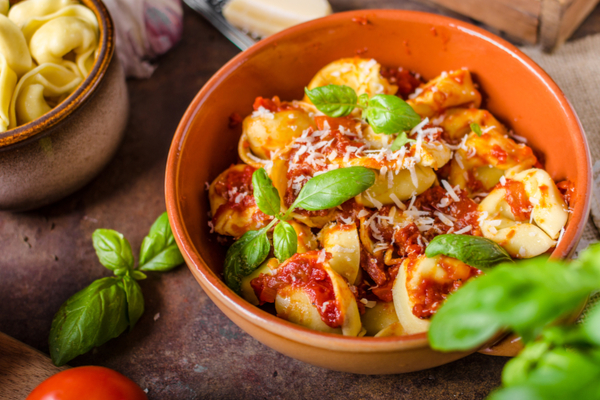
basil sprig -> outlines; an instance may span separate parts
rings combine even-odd
[[[356,108],[362,109],[362,117],[368,121],[375,133],[393,134],[405,131],[409,131],[421,122],[420,116],[402,99],[393,95],[378,94],[370,98],[365,94],[358,97],[352,88],[342,85],[327,85],[311,89],[305,88],[305,93],[318,110],[331,117],[341,117],[349,115]]]
[[[477,236],[454,234],[444,234],[435,237],[428,245],[426,249],[426,256],[431,258],[441,254],[457,259],[469,265],[480,269],[485,270],[503,262],[511,262],[512,259],[506,250],[495,242],[489,239]]]
[[[311,211],[323,210],[335,207],[363,192],[374,184],[376,176],[374,172],[365,167],[357,166],[333,170],[312,178],[305,184],[295,201],[283,215],[280,211],[280,197],[272,182],[263,168],[256,170],[252,176],[254,196],[258,208],[264,213],[275,217],[267,226],[259,230],[248,231],[237,240],[227,251],[225,260],[223,273],[225,282],[236,294],[240,292],[242,278],[250,274],[264,262],[271,250],[271,245],[267,233],[278,222],[273,234],[274,255],[282,262],[289,258],[297,252],[297,235],[293,227],[285,221],[291,219],[291,213],[297,208],[301,208]]]
[[[526,345],[522,352],[506,364],[502,376],[502,388],[491,393],[489,400],[535,399],[542,400],[565,399],[597,399],[600,392],[600,306],[593,307],[581,324],[566,326],[555,325],[558,319],[575,311],[590,294],[600,289],[600,244],[594,244],[581,253],[579,260],[569,263],[538,258],[499,266],[483,276],[471,281],[449,297],[433,317],[429,332],[430,342],[433,348],[445,351],[464,350],[480,346],[491,339],[501,329],[512,329],[521,335]]]
[[[184,259],[176,244],[168,219],[166,211],[158,218],[152,226],[148,234],[142,242],[140,250],[139,261],[141,271],[153,271],[166,272],[183,263]]]
[[[146,275],[140,270],[151,271],[167,271],[184,262],[175,242],[166,213],[164,213],[156,220],[142,244],[139,267],[135,269],[133,255],[130,244],[122,234],[113,230],[97,229],[92,236],[94,248],[101,264],[113,272],[115,276],[98,279],[69,298],[60,308],[53,319],[49,339],[50,354],[54,364],[60,366],[119,335],[129,326],[131,330],[144,312],[144,298],[137,280],[145,279]]]

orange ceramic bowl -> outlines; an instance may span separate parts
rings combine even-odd
[[[466,356],[469,352],[442,353],[431,350],[425,333],[399,337],[377,338],[356,338],[316,332],[282,320],[248,303],[229,289],[221,279],[225,250],[207,228],[209,204],[204,185],[237,160],[236,148],[242,127],[228,128],[228,117],[234,112],[249,115],[255,96],[269,97],[277,95],[286,100],[302,98],[304,87],[319,69],[336,59],[358,55],[375,59],[385,66],[401,66],[419,73],[428,80],[445,71],[466,67],[472,72],[484,95],[484,107],[520,135],[526,137],[530,146],[543,155],[546,168],[556,181],[567,178],[575,183],[574,209],[562,240],[554,252],[555,257],[568,257],[577,246],[589,213],[591,175],[590,158],[585,136],[577,117],[563,93],[543,70],[511,44],[475,26],[441,16],[409,11],[371,10],[342,13],[296,26],[262,41],[237,56],[220,69],[195,97],[181,121],[173,140],[166,169],[166,198],[168,213],[177,242],[191,271],[205,292],[232,321],[257,340],[286,355],[322,367],[355,373],[374,374],[401,373],[433,367]]]

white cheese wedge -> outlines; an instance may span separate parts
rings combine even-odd
[[[223,9],[223,15],[231,24],[256,36],[265,37],[290,27],[294,25],[331,14],[332,10],[327,0],[231,0]]]

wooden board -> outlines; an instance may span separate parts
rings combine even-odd
[[[47,378],[67,368],[68,367],[55,367],[48,356],[0,332],[0,399],[5,400],[23,400],[40,383]]]
[[[540,43],[546,51],[552,51],[565,41],[576,29],[596,6],[600,0],[425,0],[425,2],[434,3],[477,20],[504,33],[510,37],[523,42],[531,44]]]

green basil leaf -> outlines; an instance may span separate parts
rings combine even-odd
[[[514,381],[506,381],[503,372],[503,382],[505,387],[492,393],[488,400],[505,400],[530,399],[543,400],[566,399],[597,399],[600,392],[600,361],[590,353],[559,347],[543,353],[535,362],[528,366],[529,370],[525,376],[519,377]],[[519,362],[520,355],[508,362],[506,369],[512,368],[511,364]]]
[[[477,134],[478,136],[482,136],[483,134],[483,133],[479,124],[477,123],[471,123],[470,126],[471,130]]]
[[[267,234],[266,228],[256,231],[248,231],[237,240],[227,251],[224,266],[224,278],[226,285],[237,293],[240,293],[241,278],[250,274],[266,259],[270,251],[271,246]]]
[[[400,149],[406,144],[415,142],[415,140],[413,139],[408,138],[406,133],[404,132],[400,132],[394,141],[391,146],[391,151],[396,151]]]
[[[166,272],[182,264],[184,261],[183,257],[176,244],[168,219],[166,211],[158,218],[152,226],[148,235],[143,239],[140,251],[140,270],[145,271],[155,271]]]
[[[335,207],[354,197],[370,187],[374,184],[377,175],[371,170],[367,168],[359,166],[343,168],[330,171],[312,178],[304,186],[290,209],[298,207],[311,211],[322,210]]]
[[[129,329],[131,331],[143,313],[144,311],[144,298],[139,284],[132,278],[128,276],[124,276],[122,280],[122,286],[126,295],[128,315]]]
[[[426,249],[426,256],[431,258],[441,254],[457,259],[473,267],[484,270],[503,262],[511,262],[512,260],[508,252],[495,242],[489,239],[477,236],[453,234],[444,234],[435,237],[429,244]]]
[[[526,343],[539,335],[544,327],[578,307],[593,290],[598,287],[600,276],[593,266],[585,265],[581,268],[572,268],[561,262],[549,261],[545,258],[539,257],[521,261],[516,264],[505,263],[494,268],[484,275],[469,281],[462,288],[451,295],[432,318],[429,333],[430,342],[433,348],[444,351],[472,349],[480,346],[495,335],[500,329],[511,329],[521,335]]]
[[[288,223],[281,220],[274,230],[273,239],[274,251],[275,255],[280,262],[283,262],[293,256],[297,251],[297,234],[293,227]]]
[[[343,85],[325,85],[327,86],[317,87],[311,90],[305,87],[305,92],[310,100],[318,110],[331,117],[343,117],[349,115],[357,105],[357,96],[355,91],[350,87]]]
[[[58,366],[63,365],[75,357],[85,353],[93,348],[101,345],[109,340],[118,336],[128,327],[128,315],[126,295],[120,283],[122,279],[115,277],[107,277],[95,281],[89,286],[75,294],[64,303],[54,317],[52,322],[49,340],[50,355],[54,364]]]
[[[122,234],[113,230],[105,229],[96,229],[92,235],[93,245],[100,262],[105,267],[113,271],[123,268],[132,269],[134,264],[134,260],[130,244]]]
[[[380,94],[372,97],[369,101],[368,106],[363,115],[365,116],[375,133],[393,134],[405,131],[409,131],[421,122],[420,116],[413,110],[411,106],[397,96]]]
[[[273,186],[272,182],[264,168],[260,168],[255,171],[252,176],[252,181],[254,198],[259,209],[265,214],[273,216],[277,215],[280,211],[280,197],[277,189]]]
[[[131,277],[136,280],[143,280],[147,278],[147,275],[140,271],[136,270],[132,270],[131,272],[130,270]]]

